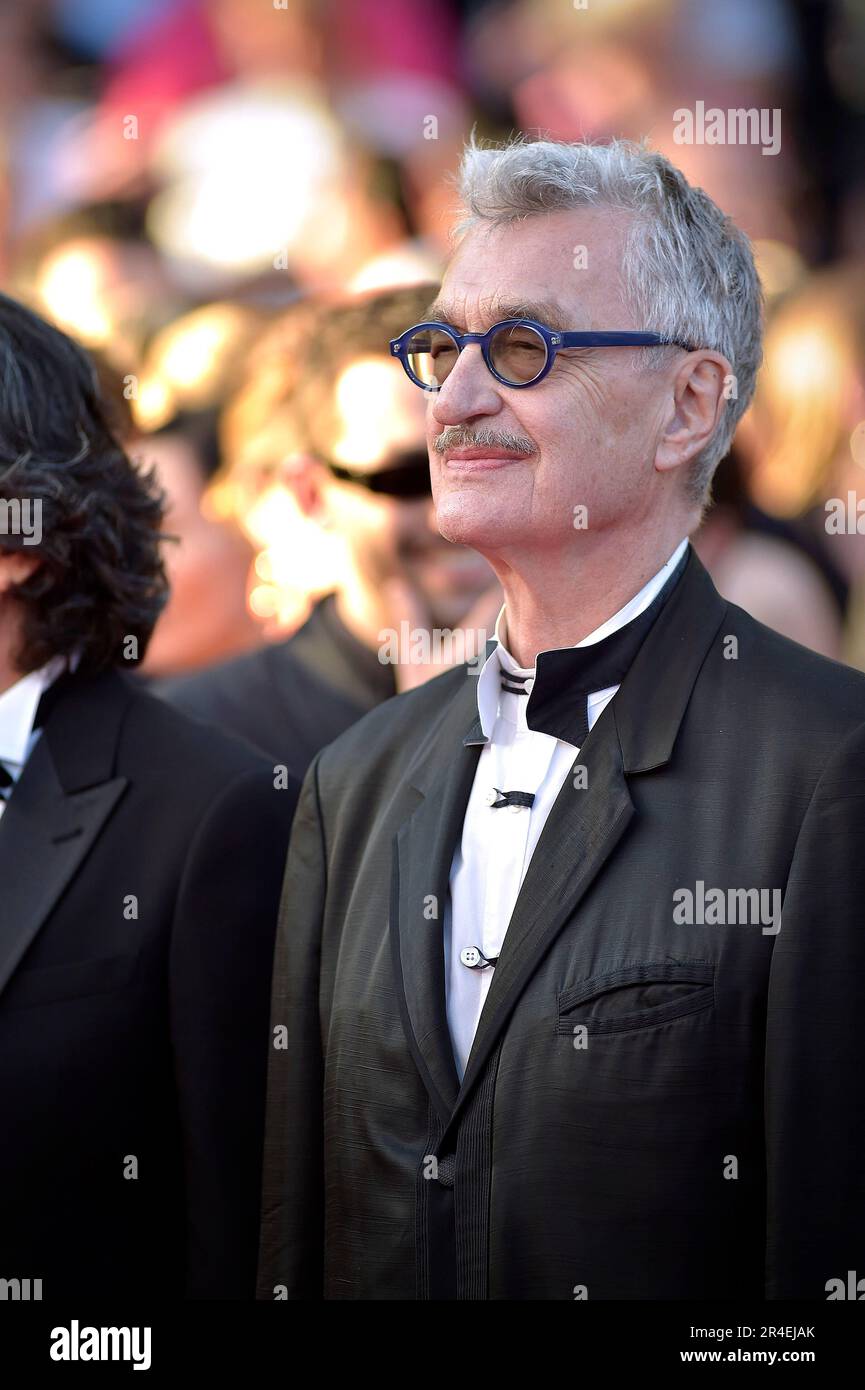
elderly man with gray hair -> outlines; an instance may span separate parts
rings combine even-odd
[[[377,708],[316,758],[306,779],[289,852],[275,966],[259,1296],[268,1299],[825,1299],[865,1252],[862,1049],[865,1031],[865,677],[783,639],[719,596],[688,541],[709,501],[712,475],[751,396],[761,356],[761,292],[747,238],[662,156],[635,145],[519,143],[466,150],[460,178],[464,213],[436,304],[390,346],[428,402],[428,439],[438,527],[448,540],[477,548],[496,570],[506,597],[483,663],[460,667]]]

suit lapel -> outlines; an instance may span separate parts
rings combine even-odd
[[[91,847],[127,785],[126,778],[111,775],[120,720],[132,693],[121,678],[110,674],[93,681],[71,680],[49,715],[42,734],[27,763],[0,822],[0,992],[5,986]]]
[[[460,1112],[531,974],[616,848],[636,813],[626,777],[668,762],[699,670],[723,618],[725,606],[693,550],[687,568],[648,635],[622,685],[585,740],[574,762],[586,769],[585,787],[578,789],[570,776],[566,779],[541,834],[519,894],[480,1019],[452,1119]]]
[[[446,1013],[443,930],[451,867],[479,757],[479,747],[464,746],[461,740],[477,715],[475,679],[467,675],[456,695],[446,708],[444,718],[428,738],[412,770],[410,783],[423,798],[395,835],[391,924],[395,966],[403,997],[409,1042],[430,1096],[445,1124],[450,1116],[459,1087]]]

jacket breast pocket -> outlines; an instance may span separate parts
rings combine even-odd
[[[714,1002],[714,963],[705,960],[667,961],[641,962],[591,977],[560,992],[557,997],[557,1032],[572,1034],[577,1026],[584,1025],[590,1034],[609,1034],[650,1028],[711,1008]]]
[[[2,1008],[19,1008],[77,999],[106,993],[122,988],[132,979],[137,961],[137,951],[112,956],[30,969],[20,969],[12,976],[2,999]]]

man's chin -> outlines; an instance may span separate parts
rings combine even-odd
[[[448,541],[485,555],[513,542],[514,536],[513,519],[494,515],[484,516],[476,507],[470,511],[464,508],[451,509],[445,505],[437,509],[436,521],[439,532]]]

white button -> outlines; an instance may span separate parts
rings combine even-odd
[[[529,677],[525,682],[525,689],[527,693],[531,693],[534,687],[535,679],[534,677]]]
[[[525,808],[518,804],[511,804],[509,807],[510,811],[518,813]]]
[[[495,789],[490,789],[486,794],[484,800],[488,806],[493,806],[498,799],[498,794]]]
[[[481,956],[479,950],[475,947],[467,947],[460,951],[460,961],[466,966],[470,968],[476,967],[481,961]]]

